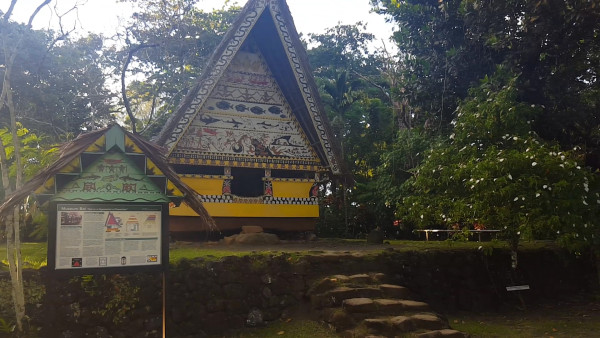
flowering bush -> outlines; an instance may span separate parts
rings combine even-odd
[[[542,140],[531,128],[532,121],[544,108],[518,102],[515,84],[516,78],[500,68],[495,76],[483,79],[480,86],[471,90],[469,99],[461,103],[457,111],[453,132],[448,139],[438,144],[429,151],[414,177],[407,182],[412,193],[400,202],[397,217],[412,220],[421,227],[450,226],[455,223],[468,224],[484,224],[489,228],[502,230],[501,235],[507,239],[515,251],[521,238],[560,239],[563,243],[572,245],[578,242],[590,244],[597,239],[597,215],[600,202],[595,175],[580,165],[579,149],[563,150],[556,144]]]

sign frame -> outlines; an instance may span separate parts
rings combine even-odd
[[[144,272],[164,272],[168,270],[169,258],[169,207],[168,203],[111,202],[95,202],[73,201],[71,202],[50,202],[49,211],[47,262],[49,269],[52,273],[62,275],[105,274],[133,273]],[[59,215],[58,206],[87,206],[100,209],[109,212],[114,208],[123,208],[130,207],[134,208],[153,207],[160,207],[160,228],[159,235],[160,263],[148,265],[130,265],[126,264],[117,266],[95,267],[87,267],[57,268],[58,255],[57,251],[59,228],[58,219]]]

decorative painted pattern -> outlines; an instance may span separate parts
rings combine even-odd
[[[259,158],[247,156],[222,156],[216,155],[212,156],[188,155],[190,156],[176,155],[169,159],[169,163],[176,164],[198,165],[219,166],[248,167],[246,168],[262,168],[281,169],[292,170],[315,171],[320,170],[323,168],[312,161],[301,161],[282,158]]]
[[[115,153],[108,153],[97,160],[82,172],[78,177],[67,183],[53,199],[56,201],[96,201],[107,202],[121,201],[125,202],[134,201],[141,201],[163,202],[167,201],[166,197],[162,191],[134,164],[120,151]]]
[[[322,121],[322,118],[316,103],[316,99],[308,83],[308,79],[304,71],[306,71],[300,62],[298,55],[291,38],[286,23],[281,14],[278,1],[272,0],[270,2],[271,14],[278,27],[278,33],[285,47],[284,48],[289,60],[293,63],[292,66],[296,79],[308,108],[313,124],[318,132],[321,143],[324,149],[332,171],[334,173],[340,173],[339,165],[336,161],[330,141]]]
[[[282,182],[301,182],[305,183],[314,182],[316,181],[314,179],[298,178],[263,178],[266,180]]]
[[[197,92],[196,96],[182,116],[178,121],[170,136],[165,143],[165,146],[172,151],[177,143],[196,115],[200,107],[214,88],[218,80],[241,46],[259,17],[266,7],[266,0],[261,0],[256,2],[257,6],[248,11],[247,16],[243,19],[233,37],[229,41],[222,54],[210,69],[210,73],[203,80]],[[168,120],[167,124],[171,123]]]
[[[233,195],[202,195],[201,198],[203,203],[228,203],[251,204],[285,205],[318,205],[318,198],[286,198],[266,196],[262,197],[254,197],[250,198],[246,197],[240,197]]]
[[[233,179],[233,176],[229,175],[215,175],[195,174],[180,174],[179,176],[182,178],[194,178],[213,179]]]
[[[276,24],[278,33],[285,47],[285,51],[289,59],[311,117],[312,122],[318,133],[319,138],[324,149],[331,169],[335,173],[340,173],[340,168],[334,156],[331,143],[321,119],[321,115],[315,102],[316,99],[310,88],[305,72],[294,47],[285,21],[282,17],[280,8],[277,0],[259,0],[254,3],[254,7],[245,11],[245,15],[222,53],[210,69],[210,73],[202,79],[195,96],[188,108],[182,115],[176,115],[179,119],[165,143],[172,158],[186,158],[187,161],[176,160],[172,163],[201,164],[197,157],[181,154],[173,154],[176,146],[197,115],[207,99],[210,94],[215,98],[228,99],[232,97],[245,97],[246,103],[254,103],[261,102],[265,104],[275,103],[275,97],[267,77],[259,74],[246,74],[242,71],[234,72],[224,75],[225,71],[241,47],[255,23],[262,13],[268,6]],[[252,92],[242,86],[251,85],[265,90]],[[199,140],[188,140],[184,143],[188,146]],[[255,125],[237,121],[230,122],[235,126],[239,122],[245,125]],[[217,83],[221,77],[225,81]],[[239,137],[236,142],[244,142]],[[240,146],[236,145],[235,149],[239,150]],[[233,144],[230,150],[234,150]]]
[[[318,158],[296,120],[261,55],[257,52],[239,51],[225,72],[218,85],[222,88],[237,87],[239,95],[230,92],[227,99],[211,96],[206,101],[201,112],[196,117],[177,145],[171,156],[175,157],[192,158],[194,154],[201,158],[217,154],[225,156],[238,154],[264,158],[281,157],[312,161],[318,164]],[[268,102],[248,102],[255,99],[259,101],[261,97],[268,97]],[[260,78],[260,85],[255,85],[250,79]]]

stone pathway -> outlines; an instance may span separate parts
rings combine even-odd
[[[450,338],[466,338],[468,334],[451,329],[447,321],[431,311],[428,304],[416,301],[410,291],[405,287],[386,283],[388,277],[381,273],[349,275],[335,275],[324,278],[314,283],[308,292],[313,309],[319,311],[321,318],[345,338],[361,338],[408,337],[431,338],[437,337]]]

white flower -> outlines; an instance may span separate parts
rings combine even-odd
[[[582,168],[579,166],[575,167],[579,170]]]
[[[532,167],[535,167],[537,164],[537,162],[532,162]]]
[[[422,220],[424,217],[423,213],[420,217]]]
[[[513,179],[510,173],[509,172],[508,177],[511,181]]]
[[[540,193],[536,193],[536,198],[540,196]]]
[[[500,158],[499,161],[499,162],[503,162],[505,159],[504,158]]]
[[[546,189],[548,186],[547,185],[543,185],[543,189]]]
[[[514,139],[512,140],[517,141],[518,139],[518,137],[516,136],[512,138]]]
[[[589,204],[584,200],[583,199],[582,203],[587,206]]]
[[[449,138],[452,139],[456,138],[455,137],[455,134],[453,134],[455,133],[451,134]]]
[[[558,165],[562,168],[564,168],[564,164],[560,164]]]
[[[560,158],[562,158],[560,159],[564,161],[565,160],[565,156],[563,154]]]
[[[518,201],[518,199],[520,198],[516,197],[515,196],[514,201]]]

